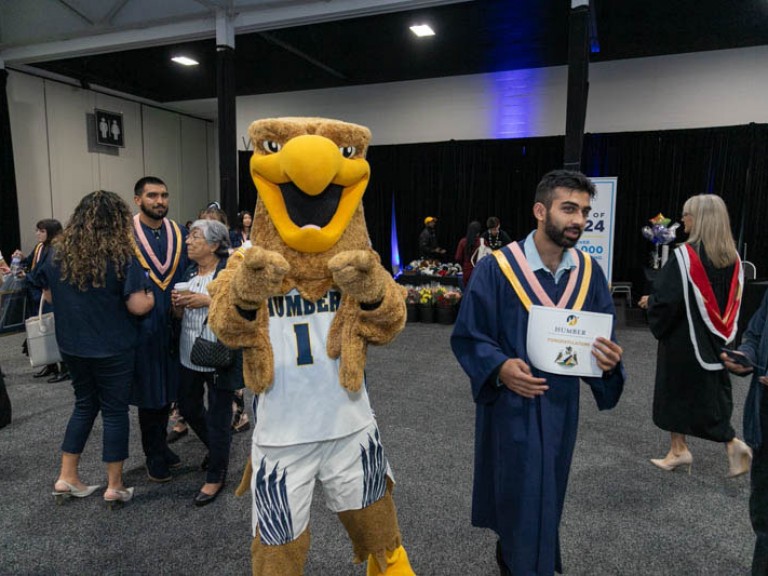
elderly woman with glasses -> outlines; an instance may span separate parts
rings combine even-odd
[[[177,284],[172,293],[172,302],[175,316],[181,317],[180,359],[182,363],[179,396],[180,413],[209,451],[201,466],[207,472],[205,483],[194,499],[195,506],[204,506],[214,501],[223,488],[228,467],[231,438],[232,407],[234,392],[243,387],[242,368],[242,356],[239,351],[235,353],[235,362],[231,367],[218,369],[194,364],[189,356],[195,339],[199,336],[211,341],[217,340],[207,324],[208,308],[211,300],[206,287],[226,265],[229,245],[229,232],[225,225],[217,221],[204,219],[193,222],[186,240],[188,256],[192,263],[183,276],[183,286]],[[203,400],[207,389],[207,408]]]

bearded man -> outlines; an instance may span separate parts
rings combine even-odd
[[[177,343],[174,339],[171,323],[171,291],[175,283],[179,281],[188,265],[185,239],[188,230],[166,217],[169,205],[169,194],[166,184],[158,177],[146,176],[137,181],[134,188],[134,201],[139,211],[134,217],[135,252],[138,260],[147,271],[155,301],[154,309],[141,319],[140,338],[137,354],[131,403],[138,406],[142,445],[146,458],[147,477],[153,482],[166,482],[172,479],[170,469],[180,466],[180,459],[167,445],[167,430],[171,402],[176,401],[180,368]]]
[[[602,270],[584,253],[573,248],[583,232],[595,193],[594,184],[580,172],[557,170],[547,173],[537,187],[533,212],[538,227],[523,240],[510,243],[479,262],[461,306],[451,339],[452,350],[471,381],[476,408],[475,459],[472,524],[494,530],[498,536],[496,555],[501,574],[549,575],[562,571],[558,531],[577,431],[580,377],[545,372],[531,365],[527,348],[529,309],[533,305],[615,314],[612,299]],[[624,373],[621,364],[622,348],[613,341],[600,337],[593,341],[591,352],[602,375],[597,377],[585,377],[601,410],[615,407],[623,389]]]

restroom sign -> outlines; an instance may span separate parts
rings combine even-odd
[[[118,113],[95,109],[96,137],[97,144],[101,145],[119,147],[124,147],[124,138],[123,115]]]

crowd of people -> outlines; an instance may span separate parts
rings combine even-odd
[[[39,221],[36,227],[37,244],[28,256],[18,250],[13,254],[14,270],[6,265],[4,271],[22,280],[28,294],[28,314],[52,310],[56,317],[56,337],[63,363],[44,367],[34,377],[50,376],[49,383],[71,379],[76,401],[61,446],[61,468],[52,493],[57,501],[91,496],[101,485],[84,483],[78,472],[79,460],[99,412],[104,425],[102,458],[106,466],[107,485],[102,497],[111,508],[132,500],[134,488],[123,485],[122,466],[128,455],[129,405],[137,406],[147,477],[152,482],[169,482],[182,460],[168,445],[183,434],[168,429],[170,409],[177,407],[178,424],[191,427],[206,449],[199,466],[207,473],[201,488],[192,500],[197,507],[213,503],[225,483],[232,434],[250,427],[242,395],[243,383],[241,354],[233,353],[240,360],[226,370],[195,365],[189,355],[195,337],[217,340],[206,324],[208,304],[207,283],[225,266],[233,245],[249,247],[252,216],[247,210],[238,214],[238,224],[231,232],[226,225],[226,216],[217,203],[210,203],[187,228],[167,218],[170,195],[163,180],[149,176],[138,180],[133,191],[137,214],[115,193],[99,190],[83,197],[65,228],[53,218]]]
[[[99,191],[84,196],[64,229],[55,219],[38,222],[38,244],[24,262],[31,298],[41,298],[55,310],[57,342],[72,381],[76,401],[62,441],[60,471],[52,492],[58,500],[89,497],[101,487],[84,481],[78,473],[80,457],[99,412],[104,424],[102,455],[108,483],[102,497],[109,506],[119,506],[132,499],[134,488],[124,485],[121,468],[128,455],[129,405],[137,405],[148,480],[167,483],[181,460],[168,445],[192,429],[206,449],[200,465],[206,478],[192,502],[199,507],[213,502],[225,486],[232,432],[246,428],[247,416],[243,404],[243,357],[235,350],[232,364],[223,369],[194,363],[192,351],[197,339],[217,340],[207,321],[211,300],[207,287],[225,266],[234,247],[250,247],[251,212],[240,212],[235,228],[228,230],[225,214],[215,202],[202,210],[197,220],[181,227],[167,217],[170,193],[160,178],[144,177],[135,184],[136,215],[115,193]],[[537,228],[514,243],[493,216],[483,225],[473,220],[455,255],[464,267],[466,291],[451,338],[452,350],[470,380],[477,417],[472,523],[497,533],[496,558],[501,575],[562,573],[559,531],[577,431],[580,379],[588,384],[599,410],[614,408],[619,402],[626,378],[622,350],[612,330],[597,335],[589,344],[591,372],[547,371],[533,361],[528,336],[542,327],[528,325],[534,307],[567,313],[569,326],[580,311],[613,316],[614,307],[606,277],[587,254],[574,248],[583,232],[596,188],[582,173],[558,169],[545,175],[537,188],[532,209]],[[655,281],[652,292],[639,300],[659,345],[652,421],[672,437],[667,455],[650,463],[666,472],[693,466],[687,436],[723,443],[729,479],[751,472],[750,518],[756,535],[752,576],[768,574],[768,449],[763,441],[768,429],[768,294],[752,319],[738,348],[734,348],[744,277],[725,205],[717,195],[706,194],[689,197],[681,211],[686,240],[676,248]],[[731,425],[733,404],[729,373],[753,376],[744,412],[744,443]],[[424,255],[444,255],[435,238],[436,217],[427,217],[419,247]],[[178,419],[168,434],[171,407],[178,408]],[[481,247],[489,248],[488,257],[476,257]]]

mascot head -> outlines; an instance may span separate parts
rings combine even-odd
[[[371,134],[366,127],[339,121],[317,118],[280,118],[256,121],[248,128],[254,151],[250,164],[251,174],[259,194],[259,201],[266,210],[270,221],[286,246],[299,253],[324,253],[336,246],[355,215],[362,210],[361,200],[369,181],[370,169],[365,157]]]

